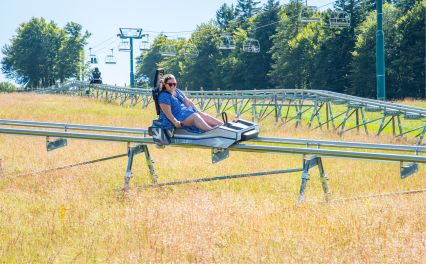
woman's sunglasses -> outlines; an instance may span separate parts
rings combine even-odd
[[[165,83],[171,87],[173,86],[177,86],[177,83]]]

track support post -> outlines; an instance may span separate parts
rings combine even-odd
[[[155,171],[153,163],[155,163],[154,162],[150,155],[149,150],[147,145],[142,145],[143,152],[144,152],[147,164],[149,169],[152,182],[152,183],[157,184],[158,178],[158,177]]]
[[[328,202],[330,198],[330,192],[328,182],[328,178],[326,174],[323,166],[322,159],[319,157],[317,157],[317,162],[319,170],[320,175],[320,179],[325,197],[326,202]]]
[[[59,148],[67,146],[67,139],[63,138],[57,138],[53,140],[48,136],[46,138],[46,147],[47,151],[51,151]]]
[[[418,139],[417,145],[421,145],[425,134],[426,134],[426,125],[425,125],[422,131],[418,136],[419,140]]]
[[[404,179],[418,172],[418,164],[416,163],[411,162],[407,163],[401,162],[400,165],[400,175],[401,179]]]
[[[157,176],[155,172],[153,164],[153,160],[152,160],[147,146],[145,145],[137,145],[134,147],[128,147],[128,162],[126,171],[125,176],[125,181],[123,189],[126,190],[129,188],[129,184],[132,177],[132,172],[133,162],[134,156],[143,152],[145,153],[145,156],[150,173],[152,180],[154,184],[157,183]]]
[[[307,158],[304,158],[303,163],[303,170],[301,178],[301,185],[298,197],[297,204],[301,203],[304,199],[305,192],[307,184],[307,183],[310,178],[309,172],[313,167],[318,166],[320,177],[320,179],[325,196],[326,201],[329,201],[329,195],[330,193],[328,183],[328,178],[325,173],[321,157],[315,156],[311,156]]]

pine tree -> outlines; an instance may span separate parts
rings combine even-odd
[[[260,1],[250,0],[239,0],[237,1],[236,10],[236,15],[239,21],[242,22],[255,15],[260,10],[258,6],[260,3]]]
[[[331,83],[335,91],[340,92],[349,91],[351,83],[349,76],[350,76],[351,70],[352,53],[355,48],[355,42],[356,38],[355,29],[358,25],[364,21],[366,16],[368,13],[368,6],[364,0],[337,0],[334,6],[336,11],[345,12],[350,18],[350,26],[343,29],[329,29],[329,34],[335,35],[334,39],[326,43],[329,45],[324,47],[326,52],[333,52],[335,56],[331,59],[332,67],[338,66],[335,71],[330,71],[330,74],[335,76],[330,76],[330,80],[335,80],[339,83]],[[317,65],[328,65],[327,61],[317,61]],[[337,15],[335,12],[331,12],[331,16]],[[318,74],[315,76],[322,76]],[[330,84],[328,80],[326,83]]]
[[[298,77],[299,75],[293,66],[293,62],[297,66],[298,59],[291,56],[292,50],[289,44],[291,40],[297,36],[302,25],[301,24],[299,18],[302,6],[299,0],[291,0],[289,4],[285,5],[280,14],[280,20],[277,26],[277,33],[272,36],[273,44],[270,51],[272,56],[273,63],[271,66],[271,70],[268,75],[272,84],[276,87],[281,88],[294,88],[301,84],[301,83]],[[292,60],[296,59],[296,61]]]
[[[353,56],[353,59],[350,65],[351,69],[351,73],[349,79],[351,82],[351,87],[346,91],[349,93],[364,97],[375,98],[377,94],[376,89],[376,66],[375,61],[376,51],[375,47],[376,39],[376,12],[372,11],[365,21],[358,26],[356,30],[357,38],[354,51],[352,52]],[[399,93],[396,87],[398,80],[396,75],[391,72],[395,70],[390,67],[396,55],[400,50],[396,46],[394,41],[392,40],[396,38],[396,22],[400,12],[393,6],[389,4],[385,4],[383,7],[383,18],[384,22],[383,25],[386,47],[385,51],[386,73],[386,82],[387,98],[397,98]]]
[[[224,29],[228,28],[231,24],[231,22],[236,18],[235,14],[236,16],[235,10],[233,5],[229,6],[226,3],[222,5],[216,13],[216,22],[220,29]]]
[[[198,90],[201,86],[205,89],[215,89],[222,86],[222,76],[218,75],[217,73],[220,67],[218,61],[220,58],[219,52],[217,48],[218,42],[219,30],[211,23],[206,23],[198,26],[189,41],[198,48],[199,55],[195,58],[186,57],[182,63],[181,72],[182,81],[188,89]]]
[[[248,36],[258,41],[259,43],[260,53],[251,53],[243,52],[241,55],[242,62],[245,66],[244,70],[246,76],[244,80],[246,89],[255,89],[270,88],[271,86],[268,75],[266,75],[270,72],[273,61],[272,59],[271,48],[273,43],[271,37],[276,34],[277,24],[278,26],[280,6],[277,0],[269,0],[263,7],[261,11],[255,17],[249,29]]]
[[[411,97],[425,99],[425,60],[426,56],[425,51],[425,23],[426,1],[416,1],[412,8],[405,13],[406,7],[401,6],[401,11],[404,15],[399,17],[396,23],[396,37],[391,39],[396,42],[394,52],[392,52],[392,60],[387,64],[390,71],[389,75],[397,77],[394,83],[394,91],[391,90],[391,96],[398,98]]]

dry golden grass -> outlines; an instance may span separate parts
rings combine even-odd
[[[125,144],[84,141],[70,141],[67,147],[46,153],[44,139],[0,135],[0,155],[4,175],[0,180],[0,261],[6,263],[144,263],[148,262],[203,263],[259,263],[298,263],[302,262],[337,263],[423,263],[426,258],[426,193],[342,202],[324,203],[317,169],[313,170],[306,194],[306,202],[297,207],[295,203],[300,183],[300,173],[187,185],[161,189],[132,191],[125,193],[115,190],[122,186],[127,159],[123,158],[76,168],[23,177],[14,177],[20,173],[54,167],[126,152]],[[26,94],[2,94],[0,98],[0,119],[14,119],[147,128],[154,116],[154,111],[122,108],[83,98]],[[230,158],[216,165],[210,164],[209,150],[169,148],[162,150],[150,147],[160,181],[165,181],[298,167],[302,164],[299,156],[282,155],[232,153]],[[399,164],[335,159],[323,160],[334,199],[379,193],[421,189],[426,187],[426,169],[422,166],[417,174],[404,180],[399,179]],[[394,143],[412,143],[410,139],[396,139],[386,136],[378,139],[354,134],[346,134],[342,138],[330,132],[284,127],[279,129],[272,123],[263,123],[261,129],[263,136],[272,136]],[[148,171],[142,154],[135,159],[133,185],[149,183]]]

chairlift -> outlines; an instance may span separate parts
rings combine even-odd
[[[344,11],[334,11],[331,15],[329,22],[330,27],[341,28],[350,26],[350,14]]]
[[[318,13],[319,9],[315,6],[305,6],[304,8],[303,6],[302,13],[301,22],[304,23],[316,23],[321,22],[321,21],[320,17],[314,17],[313,15]]]
[[[198,57],[199,53],[199,52],[196,46],[194,45],[186,45],[188,46],[184,46],[184,56],[187,57],[194,58]]]
[[[220,40],[219,49],[224,50],[231,50],[235,49],[235,44],[233,38],[230,34],[220,35]]]
[[[147,51],[151,49],[149,40],[149,36],[147,35],[145,35],[145,36],[142,40],[139,46],[139,50],[142,51]]]
[[[109,49],[111,50],[111,54],[107,55],[105,58],[105,64],[116,64],[117,61],[115,56],[113,54],[113,49]]]
[[[243,46],[243,50],[244,52],[255,53],[259,53],[260,51],[260,45],[258,40],[257,39],[249,38],[248,39],[244,41]]]
[[[124,52],[129,52],[130,50],[130,41],[128,40],[121,40],[119,44],[118,50]]]
[[[92,48],[89,48],[89,60],[90,64],[96,64],[98,63],[97,56],[94,54],[92,54]]]
[[[175,57],[177,54],[176,47],[174,45],[168,44],[166,44],[160,47],[160,54],[165,57]]]

